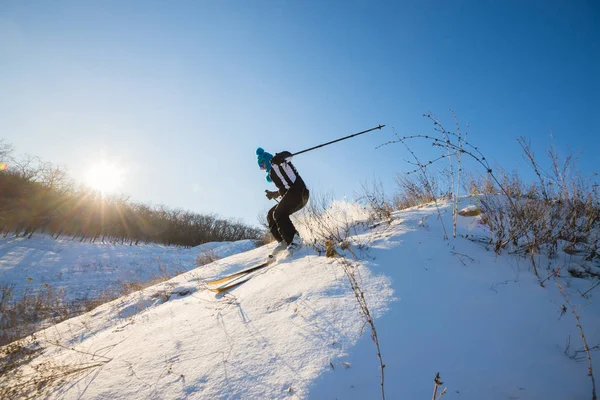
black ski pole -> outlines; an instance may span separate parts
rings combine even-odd
[[[357,136],[377,129],[381,129],[386,126],[384,125],[379,125],[379,126],[360,132],[341,138],[316,146],[297,152],[291,155],[295,156],[312,150],[332,144],[337,142]]]

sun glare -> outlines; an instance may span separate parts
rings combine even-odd
[[[108,194],[116,192],[119,188],[122,182],[122,172],[120,169],[113,165],[102,162],[91,167],[87,174],[87,184],[94,189],[104,194]]]

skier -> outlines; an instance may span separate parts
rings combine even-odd
[[[268,211],[267,216],[268,225],[271,233],[278,242],[270,257],[287,248],[291,252],[297,250],[302,243],[298,232],[290,219],[290,215],[302,209],[306,204],[309,198],[309,192],[304,182],[291,162],[292,154],[287,151],[277,153],[273,156],[260,147],[256,151],[259,168],[267,172],[266,180],[275,184],[279,190],[275,191],[265,190],[267,199],[273,199],[281,197],[280,201]]]

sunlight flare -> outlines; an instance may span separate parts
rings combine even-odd
[[[92,166],[87,173],[86,180],[87,184],[92,188],[104,194],[108,194],[115,193],[121,186],[123,178],[123,171],[115,165],[102,162]]]

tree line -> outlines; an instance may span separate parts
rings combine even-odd
[[[35,233],[45,233],[55,237],[68,236],[81,241],[118,243],[134,245],[141,243],[157,243],[169,245],[192,246],[214,241],[232,241],[246,239],[258,239],[262,234],[262,230],[234,220],[221,218],[213,214],[206,215],[178,209],[134,203],[122,196],[104,196],[89,188],[75,184],[63,168],[42,161],[36,157],[27,156],[18,160],[12,157],[13,148],[0,138],[0,163],[8,166],[0,169],[0,233],[5,237],[12,235],[30,237]]]

